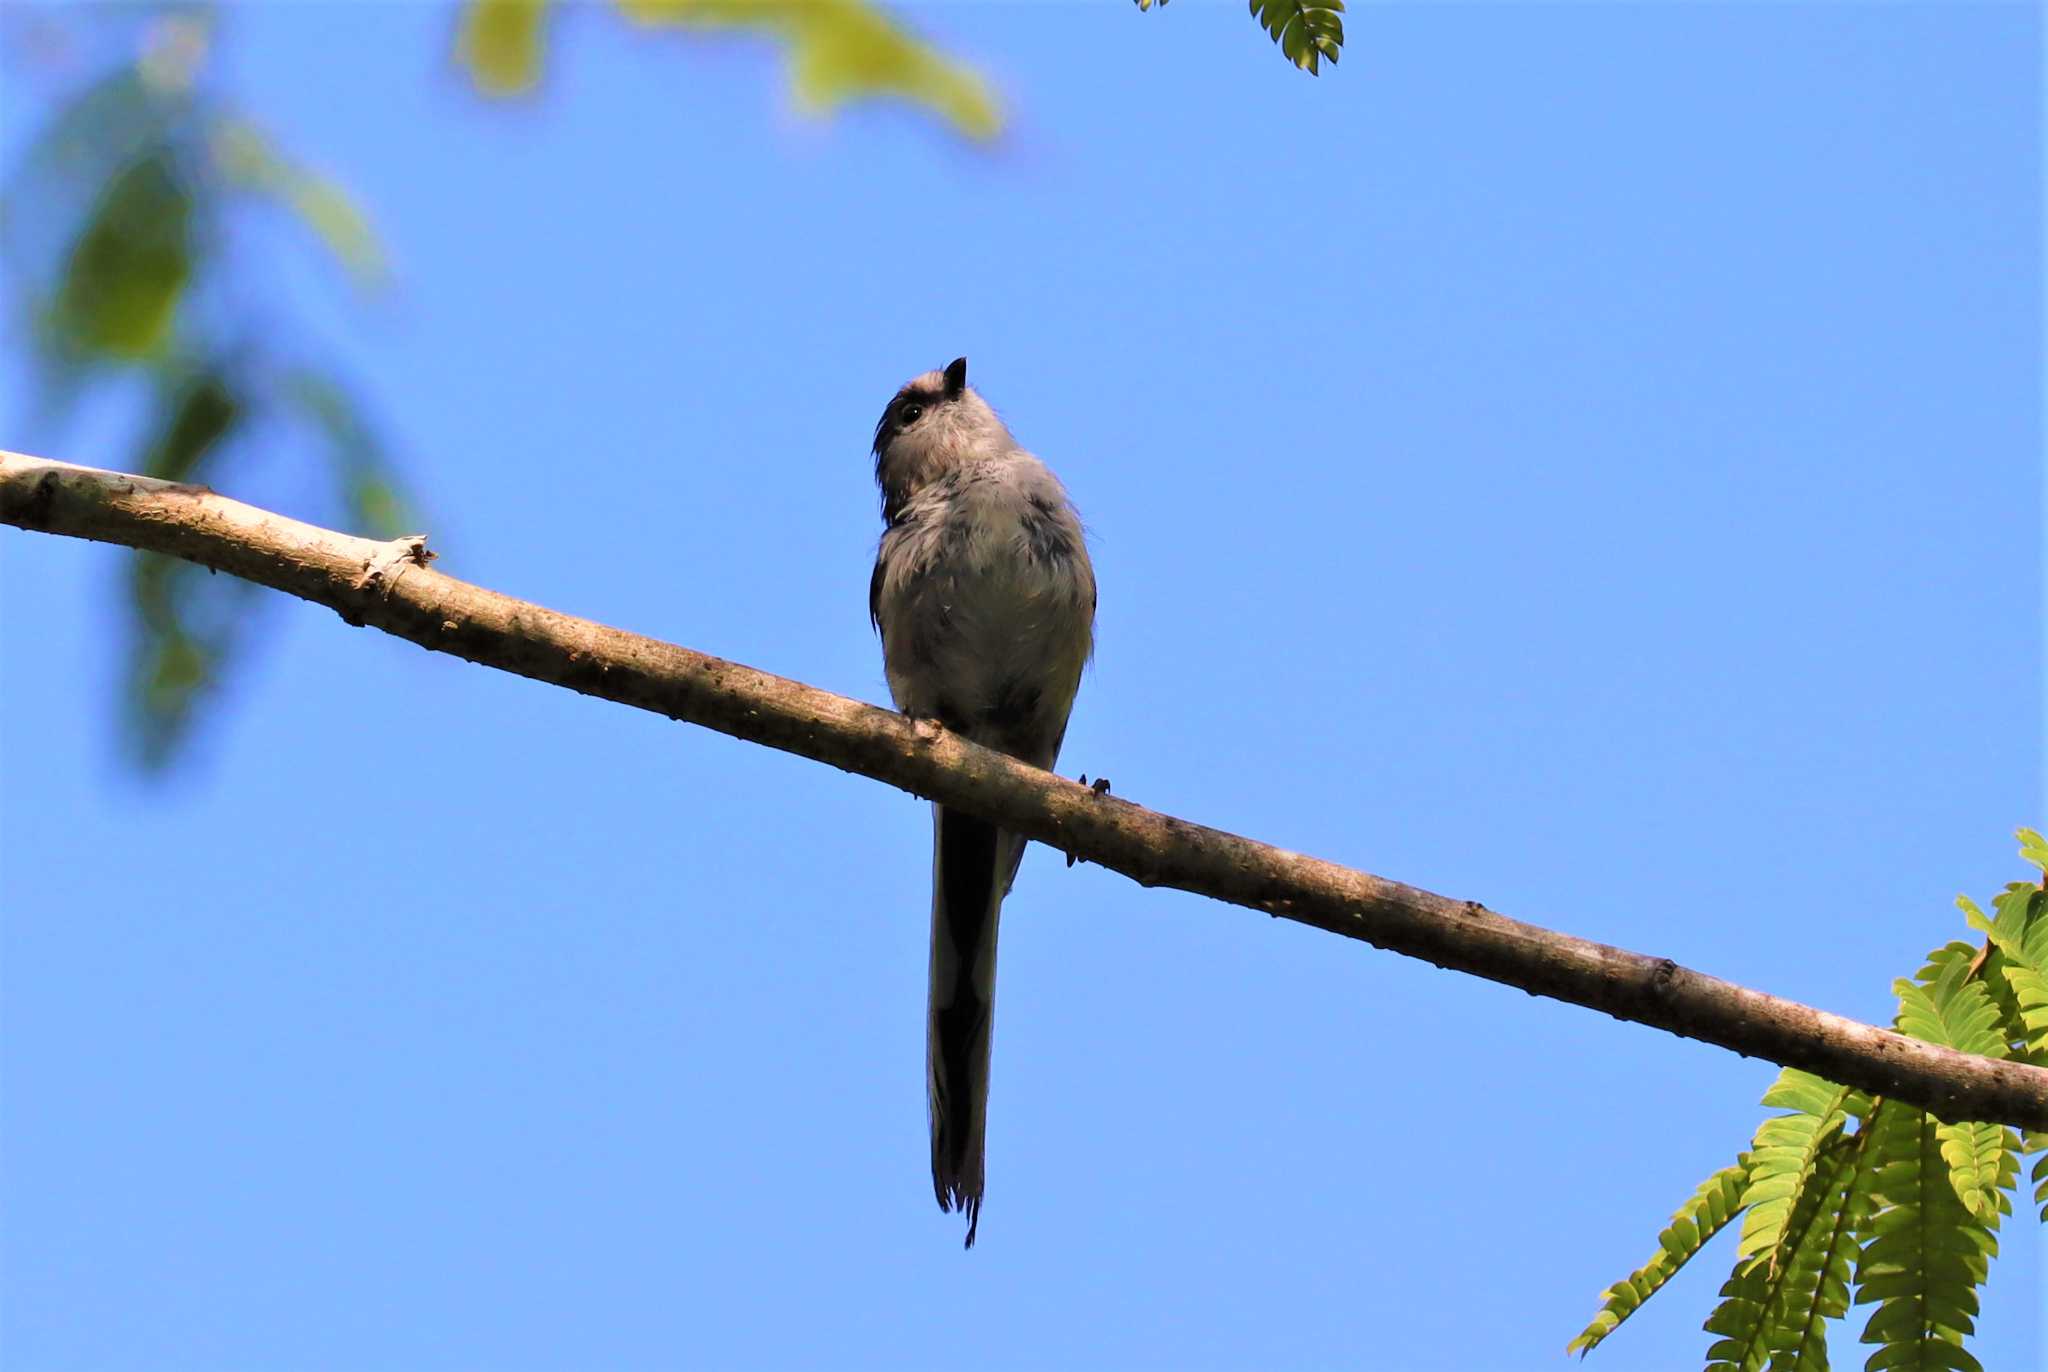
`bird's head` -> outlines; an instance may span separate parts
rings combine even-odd
[[[886,407],[876,428],[873,446],[877,480],[882,490],[885,517],[893,522],[901,508],[920,488],[952,469],[982,457],[998,455],[1015,448],[1015,441],[991,407],[966,381],[967,359],[961,356],[942,369],[923,373],[902,386]]]

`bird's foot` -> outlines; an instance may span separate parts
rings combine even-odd
[[[1111,782],[1105,777],[1098,777],[1092,784],[1084,772],[1078,779],[1078,783],[1089,788],[1095,796],[1100,797],[1110,793]],[[1079,860],[1076,854],[1068,851],[1065,855],[1066,865],[1070,868]]]

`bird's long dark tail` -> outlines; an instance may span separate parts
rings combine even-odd
[[[928,1015],[928,1091],[932,1176],[939,1207],[965,1213],[968,1223],[966,1245],[974,1244],[984,1189],[986,1124],[999,911],[1023,845],[1017,837],[973,816],[935,806],[934,887]]]

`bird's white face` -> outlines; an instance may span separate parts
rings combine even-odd
[[[877,479],[883,490],[885,517],[891,518],[925,485],[967,460],[970,454],[1013,450],[1018,445],[995,412],[977,392],[965,384],[964,358],[943,371],[926,372],[907,382],[890,402],[878,424],[874,444]]]

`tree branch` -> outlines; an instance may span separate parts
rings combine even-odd
[[[704,654],[559,613],[469,584],[430,569],[423,538],[379,542],[342,535],[230,500],[205,489],[0,452],[0,523],[174,555],[330,607],[350,624],[374,626],[427,648],[825,762],[982,817],[1149,885],[1170,886],[1269,913],[1437,964],[1807,1071],[1871,1093],[1911,1102],[1946,1120],[1983,1120],[2048,1131],[2048,1069],[1963,1054],[1740,986],[1652,957],[1547,930],[1459,901],[1146,809],[1077,785],[903,716]]]

